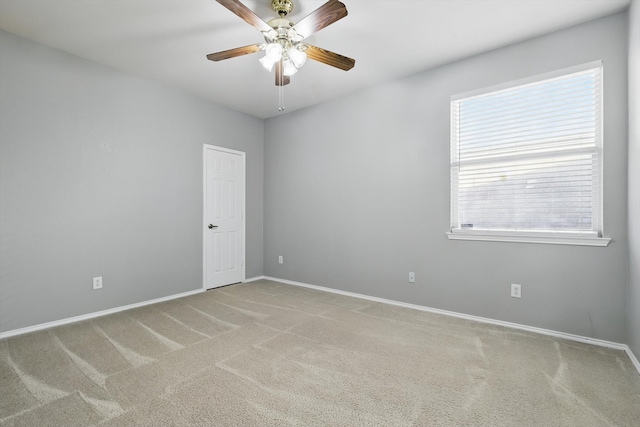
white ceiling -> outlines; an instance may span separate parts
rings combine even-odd
[[[175,86],[229,108],[262,118],[278,115],[278,95],[273,76],[264,70],[257,60],[263,55],[259,53],[218,62],[207,61],[206,54],[251,44],[263,42],[262,34],[214,0],[0,0],[0,28],[96,62]],[[285,89],[286,112],[323,102],[371,85],[407,76],[435,66],[623,10],[629,5],[630,0],[343,0],[350,15],[306,39],[308,43],[357,59],[355,68],[347,72],[309,60]],[[296,22],[323,4],[326,0],[294,0],[294,9],[289,18]],[[244,4],[267,21],[277,16],[270,6],[271,0],[243,0]]]

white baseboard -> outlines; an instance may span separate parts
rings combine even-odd
[[[402,307],[469,320],[521,330],[558,338],[590,344],[613,349],[625,351],[634,366],[640,375],[640,363],[631,350],[628,345],[561,332],[535,327],[493,319],[461,313],[391,300],[345,291],[314,285],[266,276],[265,275],[264,279],[292,285],[334,293]]]
[[[205,291],[205,289],[198,289],[196,290],[187,292],[142,302],[91,313],[36,325],[4,332],[0,332],[0,340],[11,337],[24,334],[81,321],[99,317],[135,308],[166,301],[200,293]],[[264,279],[266,276],[256,276],[256,277],[245,279],[243,283],[246,283]]]
[[[242,283],[247,283],[265,279],[278,282],[348,296],[408,308],[470,320],[490,324],[537,333],[550,336],[625,351],[636,369],[640,375],[640,363],[630,348],[625,344],[616,343],[572,334],[492,319],[407,303],[350,292],[267,276],[257,276],[246,280]],[[19,335],[90,319],[166,301],[197,294],[206,291],[203,289],[195,290],[160,298],[73,317],[9,331],[0,333],[0,340]]]
[[[640,363],[632,351],[627,345],[625,351],[626,352],[632,363],[635,367],[639,374],[640,372]]]
[[[0,333],[0,340],[11,337],[38,331],[45,329],[64,325],[77,322],[91,319],[132,309],[179,298],[204,292],[204,288],[195,290],[156,299],[100,311],[72,317],[60,320],[45,323]]]

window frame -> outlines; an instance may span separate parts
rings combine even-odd
[[[450,102],[450,153],[454,152],[458,147],[456,126],[453,109],[457,102],[469,98],[492,94],[492,93],[576,73],[598,68],[600,73],[599,102],[599,116],[597,120],[597,139],[595,151],[599,161],[598,200],[599,206],[595,207],[593,218],[594,224],[591,231],[558,231],[516,230],[485,230],[458,228],[457,207],[458,201],[454,199],[458,191],[454,177],[454,163],[450,154],[450,229],[446,234],[449,240],[461,240],[507,242],[573,245],[594,246],[607,246],[612,239],[604,237],[604,224],[603,213],[604,205],[603,182],[604,178],[603,165],[604,161],[603,138],[603,111],[604,107],[603,92],[604,73],[602,60],[583,64],[500,84],[463,93],[452,96]]]

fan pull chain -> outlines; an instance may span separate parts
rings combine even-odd
[[[284,86],[281,84],[282,85],[278,86],[279,96],[279,106],[278,110],[279,112],[283,112],[285,110],[284,103]]]

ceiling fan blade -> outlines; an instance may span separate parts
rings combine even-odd
[[[305,38],[309,37],[310,35],[347,16],[348,12],[344,4],[337,0],[330,0],[323,5],[304,18],[293,27],[298,34]]]
[[[272,28],[263,20],[238,0],[218,0],[216,1],[225,7],[248,23],[256,28],[261,32],[270,31]]]
[[[290,77],[283,74],[284,68],[282,61],[278,61],[275,65],[275,82],[276,86],[284,86],[290,83]]]
[[[255,44],[223,51],[215,53],[208,54],[207,59],[214,61],[219,61],[236,57],[257,52],[262,50],[262,46],[259,44]]]
[[[347,71],[354,67],[355,63],[354,59],[311,45],[306,45],[307,49],[305,51],[308,58]]]

